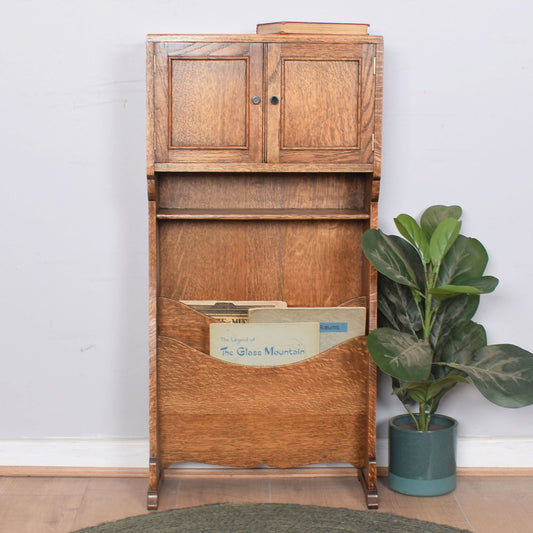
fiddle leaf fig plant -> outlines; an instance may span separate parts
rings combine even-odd
[[[422,215],[419,223],[408,214],[402,214],[393,220],[401,236],[387,235],[376,229],[367,230],[362,237],[362,247],[366,256],[379,273],[378,299],[379,327],[367,336],[368,349],[377,366],[393,378],[393,390],[411,415],[418,430],[428,430],[431,417],[437,410],[441,399],[460,382],[471,382],[490,401],[504,407],[522,407],[533,403],[533,354],[512,344],[488,345],[485,329],[472,320],[480,302],[480,295],[494,291],[498,283],[498,278],[484,275],[489,256],[481,242],[460,234],[462,209],[458,206],[437,206],[429,207]],[[418,403],[418,415],[414,414],[409,406]]]

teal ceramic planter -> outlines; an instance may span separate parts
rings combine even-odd
[[[392,490],[404,494],[416,496],[435,496],[445,494],[454,490],[456,486],[456,459],[457,421],[452,418],[442,415],[432,415],[432,428],[428,431],[417,431],[408,427],[412,420],[410,415],[398,415],[389,421],[389,485]]]

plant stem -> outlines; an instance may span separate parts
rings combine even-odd
[[[434,265],[430,263],[426,268],[426,283],[425,292],[423,296],[425,303],[425,307],[423,319],[423,329],[424,341],[429,343],[431,334],[437,315],[438,308],[440,304],[439,302],[435,307],[433,304],[433,297],[430,291],[436,286],[439,274],[441,263],[439,262]]]
[[[425,305],[423,320],[423,331],[424,341],[429,342],[430,335],[431,331],[431,326],[433,321],[432,304],[432,296],[430,293],[430,289],[434,287],[435,282],[436,274],[431,263],[426,266],[426,281],[425,292],[423,296]]]
[[[426,424],[426,420],[425,403],[420,403],[419,406],[419,424],[417,428],[419,430],[423,431],[427,430]]]
[[[406,403],[403,404],[405,408],[406,409],[413,420],[416,428],[418,431],[419,427],[419,421],[413,413]]]
[[[424,328],[424,341],[429,343],[431,330],[431,326],[433,321],[432,318],[433,314],[431,309],[432,303],[432,298],[431,294],[426,294],[425,301],[425,305]]]

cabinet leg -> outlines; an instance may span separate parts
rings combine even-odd
[[[158,509],[159,499],[159,491],[151,490],[149,488],[147,495],[147,508],[149,511]]]
[[[162,470],[160,468],[157,459],[152,457],[149,463],[149,473],[147,499],[147,510],[157,510],[159,502],[159,492],[161,484],[162,484],[163,476]]]
[[[375,459],[371,458],[367,466],[359,470],[359,479],[366,497],[367,509],[378,509],[379,504],[377,486],[377,465]]]

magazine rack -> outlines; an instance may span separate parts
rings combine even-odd
[[[382,39],[367,35],[268,35],[149,36],[147,44],[148,99],[147,142],[150,249],[150,448],[148,509],[156,509],[164,470],[177,462],[195,462],[240,467],[270,466],[280,468],[337,462],[349,463],[358,469],[369,507],[377,507],[375,448],[376,371],[367,351],[364,337],[351,339],[309,359],[285,366],[253,367],[228,363],[209,356],[209,324],[215,321],[181,302],[192,300],[248,301],[283,300],[289,306],[320,307],[367,304],[367,330],[376,327],[376,275],[365,259],[360,244],[363,231],[377,225],[381,149]]]

